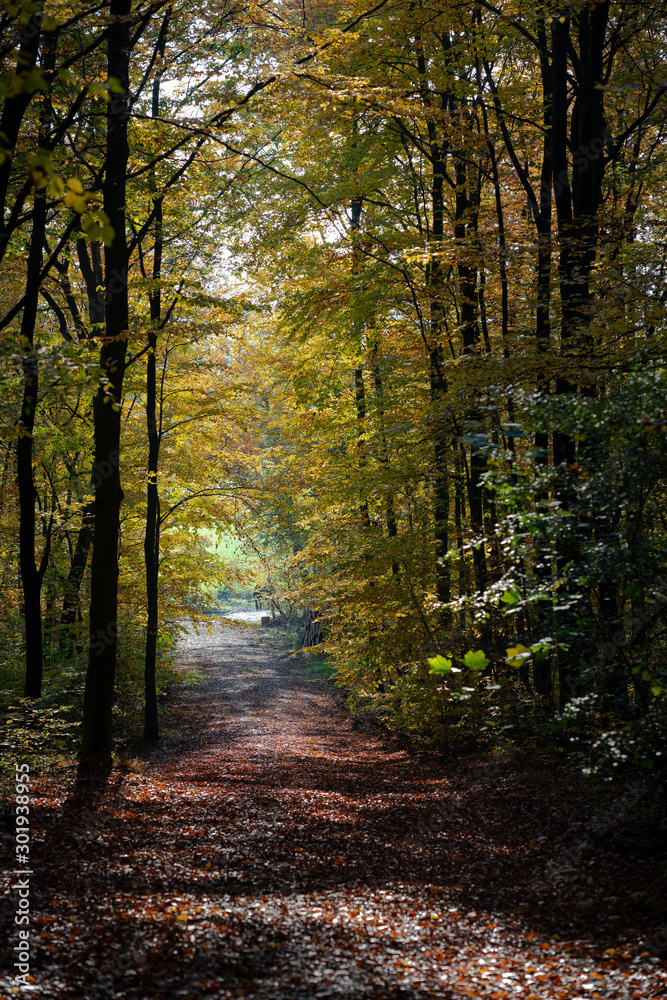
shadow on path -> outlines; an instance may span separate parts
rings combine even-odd
[[[44,999],[251,997],[281,1000],[489,997],[495,1000],[552,997],[658,997],[664,986],[660,963],[641,953],[640,911],[630,898],[632,888],[646,878],[650,861],[598,857],[593,881],[586,853],[569,815],[576,791],[544,781],[541,773],[491,762],[451,765],[408,754],[375,737],[356,732],[326,685],[309,677],[287,654],[277,635],[216,625],[212,635],[191,629],[182,646],[183,662],[200,667],[205,679],[195,689],[179,691],[172,713],[183,736],[178,744],[153,750],[148,761],[115,774],[100,797],[99,783],[80,788],[64,809],[35,805],[42,838],[37,838],[32,898],[35,994]],[[93,786],[75,824],[70,816]]]

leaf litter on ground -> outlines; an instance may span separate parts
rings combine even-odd
[[[175,692],[167,722],[181,733],[136,761],[115,767],[99,795],[72,794],[73,780],[51,776],[36,783],[31,800],[30,982],[18,985],[13,973],[16,899],[11,869],[4,873],[1,996],[31,995],[41,1000],[198,997],[280,1000],[473,998],[498,1000],[667,998],[664,856],[660,849],[637,854],[596,847],[589,831],[600,833],[604,808],[593,811],[573,779],[535,764],[470,758],[448,761],[406,751],[377,733],[359,732],[330,688],[290,656],[277,632],[231,627],[220,620],[211,633],[202,626],[190,628],[180,650],[183,664],[202,671],[202,684]],[[13,838],[8,824],[2,834],[12,870]],[[616,799],[635,803],[634,790],[617,786]]]

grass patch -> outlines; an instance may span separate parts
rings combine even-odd
[[[331,680],[336,676],[336,669],[334,665],[330,663],[325,656],[312,657],[302,668],[305,674],[316,679]]]

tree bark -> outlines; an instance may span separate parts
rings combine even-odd
[[[460,260],[457,266],[459,293],[460,322],[462,337],[462,352],[464,356],[474,355],[479,349],[480,335],[478,318],[477,279],[477,266]],[[478,207],[468,190],[469,182],[466,162],[464,156],[457,156],[455,163],[456,186],[454,238],[466,257],[471,242],[477,242],[475,232]],[[481,537],[484,531],[483,514],[483,491],[481,476],[487,466],[486,459],[478,444],[473,442],[470,447],[470,465],[468,481],[468,501],[473,535]],[[480,541],[473,549],[473,562],[476,580],[476,588],[480,593],[487,589],[488,577],[484,542]],[[466,414],[469,425],[476,434],[481,422],[479,413],[474,407]],[[470,228],[474,231],[471,239]]]
[[[131,0],[111,0],[108,42],[108,75],[119,81],[123,91],[110,100],[107,115],[107,142],[103,190],[104,208],[114,232],[112,243],[105,249],[106,327],[100,354],[100,364],[103,375],[97,392],[95,412],[95,466],[96,470],[94,539],[91,573],[90,644],[84,699],[83,726],[80,756],[83,761],[108,761],[111,757],[113,736],[112,713],[117,652],[117,636],[119,511],[123,496],[120,478],[120,459],[121,405],[129,322],[128,295],[128,255],[125,226],[126,180],[129,152],[128,148],[130,28]]]
[[[389,450],[385,426],[385,411],[384,388],[380,363],[378,338],[376,336],[371,352],[371,363],[374,385],[380,435],[380,447],[379,460],[385,469],[389,470]],[[393,489],[387,483],[386,516],[387,538],[392,539],[398,536],[398,528]],[[400,573],[400,567],[392,551],[391,562],[392,575],[397,577]]]
[[[360,480],[360,487],[359,516],[362,527],[365,531],[370,528],[370,518],[365,483],[365,470],[367,462],[366,399],[363,368],[361,359],[354,371],[354,391],[357,427],[356,442]],[[352,274],[356,276],[362,269],[363,265],[359,243],[359,235],[360,223],[363,206],[363,197],[359,195],[352,198],[350,208],[350,230],[352,238]],[[359,350],[361,356],[362,347],[360,343]]]
[[[35,92],[25,87],[5,98],[0,117],[0,150],[5,154],[0,161],[0,262],[7,249],[11,233],[7,226],[7,196],[15,149],[24,116]],[[39,47],[42,13],[42,3],[22,27],[16,69],[16,76],[29,72],[36,64]]]
[[[69,655],[73,653],[75,645],[75,631],[76,623],[80,613],[80,596],[81,586],[93,541],[94,509],[94,502],[91,501],[83,507],[82,520],[72,555],[69,572],[64,586],[63,603],[60,625],[60,648]]]
[[[552,209],[553,164],[552,159],[552,118],[553,76],[549,58],[545,22],[542,18],[538,23],[538,37],[542,90],[542,111],[544,132],[539,196],[535,213],[535,223],[537,234],[537,269],[536,342],[538,354],[545,355],[549,350],[551,338]],[[547,536],[542,532],[536,537],[535,573],[540,585],[549,588],[552,578],[551,551]],[[550,656],[541,661],[533,663],[533,681],[538,695],[550,700],[553,693],[553,668]],[[549,435],[542,430],[535,434],[535,465],[538,472],[546,468],[549,461]],[[552,601],[537,603],[537,621],[540,638],[552,633]],[[548,511],[548,490],[536,490],[535,503],[537,511]],[[540,393],[549,393],[549,380],[546,372],[540,374],[537,388]]]
[[[16,450],[17,458],[17,478],[19,502],[19,561],[23,600],[26,648],[25,697],[39,698],[41,694],[43,663],[43,646],[41,604],[41,588],[45,567],[45,559],[39,568],[36,564],[36,518],[35,507],[37,496],[33,473],[34,435],[35,416],[38,404],[39,380],[39,364],[34,342],[39,294],[39,276],[42,264],[42,250],[45,234],[46,212],[45,192],[36,190],[32,232],[27,271],[26,295],[21,326],[23,393]]]
[[[159,738],[159,729],[156,680],[157,643],[159,623],[159,600],[160,502],[158,483],[158,470],[161,432],[157,409],[156,358],[158,331],[161,318],[161,289],[163,242],[163,196],[158,196],[154,169],[150,176],[155,216],[155,238],[153,258],[153,289],[150,294],[151,327],[148,338],[146,414],[148,442],[148,466],[146,516],[144,548],[147,600],[147,623],[144,674],[145,701],[143,741],[156,742]],[[152,98],[152,117],[157,119],[159,112],[161,70],[158,70],[153,81]],[[159,57],[164,56],[166,23],[163,25],[158,46]]]
[[[156,356],[157,332],[154,327],[149,334],[149,353],[147,365],[147,393],[146,412],[149,448],[144,549],[147,603],[147,625],[144,670],[145,703],[143,740],[147,742],[153,742],[159,739],[156,681],[156,665],[159,616],[158,605],[158,585],[160,530],[160,503],[157,478],[160,438],[157,423],[156,394]],[[150,307],[153,312],[153,302],[159,291],[154,294]]]
[[[23,391],[17,446],[17,474],[19,501],[19,562],[22,587],[26,642],[26,668],[24,693],[26,697],[39,698],[41,694],[43,663],[43,628],[41,608],[41,588],[50,553],[50,530],[46,538],[40,565],[36,566],[36,519],[35,506],[37,498],[33,471],[34,449],[34,426],[39,394],[39,363],[34,344],[37,319],[47,215],[45,187],[39,187],[39,171],[34,171],[35,183],[33,224],[27,266],[26,289],[20,334],[22,355]],[[42,102],[39,142],[44,147],[48,142],[51,114],[49,90],[55,66],[57,35],[51,34],[44,39],[42,66],[47,91]],[[29,23],[38,34],[38,23],[34,18]]]
[[[552,125],[553,184],[559,239],[559,272],[561,323],[561,355],[563,360],[572,359],[559,373],[556,382],[556,394],[569,395],[576,391],[576,379],[571,372],[578,353],[588,344],[591,309],[590,279],[597,252],[599,224],[598,213],[602,198],[605,139],[603,60],[609,9],[608,1],[589,9],[581,8],[576,20],[579,50],[576,54],[571,34],[572,23],[569,18],[555,19],[552,24],[552,64],[553,70]],[[554,494],[563,510],[573,511],[576,500],[576,443],[572,434],[558,430],[553,434],[554,464],[561,471]],[[578,675],[569,656],[559,656],[560,702],[561,709],[571,698],[578,687]],[[576,564],[579,557],[576,535],[572,531],[558,544],[557,561],[559,575],[565,575],[570,564]],[[575,85],[568,143],[568,56],[574,52]],[[572,611],[563,616],[563,629],[574,628]],[[567,150],[571,149],[571,184]]]
[[[439,602],[446,604],[451,600],[451,585],[449,561],[450,470],[449,465],[451,431],[446,415],[447,382],[444,373],[444,353],[443,349],[445,322],[444,280],[441,256],[443,247],[445,208],[444,204],[445,162],[447,139],[439,137],[435,117],[431,112],[432,96],[427,77],[427,63],[422,36],[417,35],[417,62],[420,98],[427,113],[428,156],[431,167],[431,223],[429,237],[430,253],[425,275],[429,309],[428,363],[433,426],[433,456],[434,462],[433,485],[434,558],[435,591]],[[446,628],[452,620],[448,613],[442,621]],[[442,44],[448,49],[449,39],[445,34]]]

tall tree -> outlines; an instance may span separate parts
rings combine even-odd
[[[46,180],[41,169],[33,171],[34,193],[33,223],[26,272],[26,284],[20,334],[23,376],[23,392],[16,449],[20,517],[19,528],[19,558],[23,596],[26,644],[25,696],[38,699],[41,694],[43,663],[41,589],[49,558],[51,527],[48,532],[43,552],[37,566],[35,547],[35,517],[36,495],[33,472],[35,414],[38,406],[39,388],[39,363],[36,343],[37,321],[47,217]],[[48,147],[51,122],[51,102],[49,93],[56,62],[57,32],[44,35],[42,50],[42,77],[46,92],[41,103],[39,146]],[[38,24],[33,17],[28,24],[38,33]],[[15,109],[17,119],[20,109]]]
[[[144,665],[145,701],[144,741],[156,741],[159,737],[156,682],[156,660],[159,617],[158,608],[158,584],[160,541],[160,501],[158,483],[158,473],[161,427],[158,421],[156,371],[156,355],[158,331],[162,318],[161,278],[164,243],[163,228],[163,195],[158,193],[154,170],[149,178],[153,196],[155,217],[152,278],[153,286],[150,292],[150,328],[148,336],[148,354],[146,384],[146,414],[148,441],[148,455],[146,511],[146,524],[144,546],[147,610],[145,661]],[[159,65],[153,81],[151,114],[153,119],[158,118],[162,69]],[[165,34],[162,30],[158,47],[158,56],[161,61],[165,51]],[[165,20],[169,22],[170,10]]]
[[[109,79],[117,81],[116,91],[108,102],[103,192],[104,209],[113,230],[113,238],[105,249],[106,324],[100,354],[101,381],[96,397],[94,414],[95,464],[100,473],[95,490],[94,541],[91,569],[90,644],[85,688],[82,737],[80,755],[82,760],[110,761],[112,744],[112,713],[118,637],[117,611],[119,516],[122,494],[120,471],[121,404],[129,333],[128,278],[128,250],[126,232],[126,198],[129,152],[128,140],[130,59],[133,45],[131,0],[111,0],[107,63]]]

